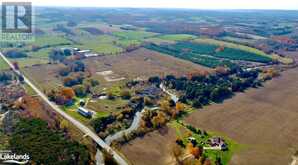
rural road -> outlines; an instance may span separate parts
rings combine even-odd
[[[1,57],[10,67],[17,75],[23,76],[24,80],[24,82],[28,84],[47,104],[54,110],[70,122],[75,126],[81,131],[85,134],[87,135],[95,141],[98,145],[104,149],[113,156],[114,160],[120,165],[127,165],[128,163],[116,152],[91,130],[87,127],[75,119],[70,116],[59,108],[56,104],[50,101],[49,100],[47,96],[42,92],[26,77],[18,70],[16,70],[11,62],[0,52],[0,55]]]

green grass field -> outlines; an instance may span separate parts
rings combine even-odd
[[[174,41],[182,41],[191,40],[197,38],[197,36],[186,34],[172,34],[168,35],[163,35],[156,37],[161,39],[163,40]]]
[[[67,40],[68,39],[61,37],[63,36],[57,36],[51,35],[53,36],[40,36],[36,37],[34,43],[33,41],[32,45],[40,46],[41,47],[49,45],[50,46],[55,45],[59,46],[57,45],[70,44],[71,44],[71,41]]]
[[[234,42],[242,44],[252,44],[257,41],[253,39],[247,39],[234,37],[226,36],[224,37],[221,38],[221,39],[226,41],[229,42]]]
[[[175,44],[175,41],[171,41],[162,39],[160,38],[155,37],[153,38],[148,38],[143,41],[147,42],[152,43],[159,45],[164,43],[169,44]]]
[[[117,38],[107,35],[100,35],[95,37],[81,36],[82,37],[78,36],[74,38],[81,44],[79,45],[73,45],[73,47],[77,47],[81,49],[90,49],[95,52],[103,54],[116,54],[121,52],[124,50],[120,47],[116,46],[116,44]]]
[[[53,48],[43,48],[45,49],[41,49],[35,52],[30,52],[29,51],[28,56],[34,58],[39,58],[48,59],[49,54]]]
[[[150,32],[142,31],[122,31],[120,32],[113,32],[112,34],[117,37],[122,39],[137,40],[142,40],[146,38],[152,37],[158,34]]]
[[[0,72],[1,70],[5,70],[9,69],[9,67],[7,63],[1,58],[0,59]]]
[[[116,40],[116,44],[120,46],[121,47],[126,48],[132,45],[137,45],[137,46],[142,44],[143,43],[137,40],[130,40],[126,39],[122,39],[117,41]]]
[[[107,55],[111,54],[113,54],[111,55],[120,53],[124,50],[123,49],[119,47],[112,44],[106,43],[98,43],[100,44],[94,43],[89,43],[91,44],[78,45],[74,47],[77,47],[81,49],[90,49],[95,52],[98,53]]]

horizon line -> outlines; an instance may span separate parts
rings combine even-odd
[[[297,9],[292,9],[274,8],[197,8],[179,7],[139,7],[120,6],[77,6],[59,5],[33,5],[33,7],[39,7],[58,8],[101,8],[120,9],[164,9],[169,10],[173,9],[178,10],[206,10],[213,11],[211,10],[217,11],[221,11],[219,10],[225,11],[232,10],[236,10],[241,11],[239,10],[246,11],[298,11],[298,7]]]

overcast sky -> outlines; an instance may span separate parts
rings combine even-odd
[[[31,0],[35,5],[42,6],[67,6],[90,7],[138,7],[159,8],[185,8],[208,9],[293,9],[298,10],[298,0]],[[11,0],[4,0],[9,1]]]

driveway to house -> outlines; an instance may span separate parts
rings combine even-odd
[[[147,107],[144,107],[142,110],[142,111],[136,113],[133,121],[130,127],[129,128],[118,132],[113,135],[109,135],[107,138],[106,136],[105,143],[109,145],[114,141],[130,134],[134,131],[138,129],[140,125],[142,117],[143,114],[146,109],[151,110],[155,110],[160,108],[158,107],[151,108]]]

